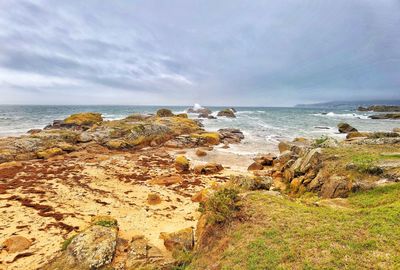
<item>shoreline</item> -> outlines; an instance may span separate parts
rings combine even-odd
[[[0,138],[0,173],[3,177],[0,182],[0,199],[2,203],[4,226],[0,226],[0,240],[16,235],[24,238],[30,243],[27,248],[16,253],[9,253],[5,250],[0,250],[0,260],[9,269],[55,269],[54,264],[64,264],[64,259],[77,260],[70,250],[78,244],[72,239],[100,226],[92,220],[101,220],[109,233],[115,232],[115,239],[110,239],[110,243],[115,243],[111,264],[115,267],[148,263],[146,254],[145,261],[132,250],[137,244],[148,246],[156,265],[174,263],[175,243],[171,247],[168,241],[188,244],[191,251],[200,240],[201,226],[204,215],[200,210],[211,196],[238,181],[243,181],[241,188],[250,186],[247,181],[262,193],[292,199],[297,198],[308,192],[321,195],[324,200],[339,197],[346,197],[354,189],[361,190],[388,183],[383,182],[380,175],[360,174],[368,181],[359,183],[351,182],[344,184],[349,173],[360,178],[358,169],[349,163],[341,164],[341,155],[349,162],[365,152],[386,153],[391,162],[378,163],[380,172],[387,171],[394,175],[390,182],[396,181],[398,164],[396,159],[400,136],[396,133],[370,133],[354,132],[354,128],[347,125],[349,139],[341,141],[326,137],[321,140],[302,138],[269,146],[253,154],[242,155],[232,152],[246,140],[239,129],[226,129],[210,132],[201,127],[199,123],[183,114],[176,115],[168,110],[159,110],[156,115],[131,115],[121,120],[103,121],[100,114],[84,113],[71,116],[62,121],[56,121],[45,130],[38,130],[20,137]],[[110,220],[116,224],[108,228]]]

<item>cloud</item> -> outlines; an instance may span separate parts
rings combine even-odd
[[[209,1],[186,1],[182,0],[162,1],[149,0],[140,2],[122,1],[95,1],[5,0],[0,2],[0,92],[3,103],[82,103],[82,95],[87,99],[87,103],[140,104],[187,104],[197,102],[222,105],[291,105],[299,103],[339,99],[400,98],[400,79],[398,75],[400,68],[400,3],[395,0],[377,1],[367,0],[309,1],[241,1],[237,0]],[[29,100],[20,98],[30,92]]]

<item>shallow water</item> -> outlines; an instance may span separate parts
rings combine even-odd
[[[213,130],[230,127],[242,129],[246,137],[241,145],[233,145],[230,149],[220,150],[244,154],[251,154],[276,150],[276,144],[281,140],[292,139],[296,137],[319,137],[325,135],[340,137],[345,135],[338,134],[336,126],[341,121],[347,122],[361,131],[390,131],[396,127],[400,127],[400,120],[376,120],[368,119],[370,112],[358,112],[353,109],[345,110],[294,108],[237,107],[237,118],[229,118],[207,119],[203,120],[206,129]],[[162,106],[56,106],[0,105],[0,136],[20,135],[33,128],[42,128],[56,119],[63,119],[73,113],[88,111],[100,112],[106,120],[119,119],[136,112],[145,113],[153,113]],[[175,112],[184,112],[188,106],[168,107]],[[216,115],[220,107],[210,107]],[[189,116],[195,118],[198,116],[194,114]]]

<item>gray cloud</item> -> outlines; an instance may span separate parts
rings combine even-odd
[[[5,0],[0,3],[0,93],[3,98],[2,103],[85,103],[81,97],[87,98],[86,103],[139,104],[185,104],[199,102],[204,104],[239,105],[292,105],[296,103],[313,102],[337,99],[400,98],[400,2],[396,0],[375,1],[371,0],[301,1],[240,1],[236,0],[212,1],[186,1],[182,0],[164,1],[149,0],[140,2],[122,1],[95,1]]]

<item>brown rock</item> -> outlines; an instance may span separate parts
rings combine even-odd
[[[185,156],[181,155],[179,156],[177,156],[175,160],[175,168],[180,172],[185,172],[189,171],[190,166],[190,162],[189,161]]]
[[[277,158],[276,155],[272,154],[268,154],[266,155],[260,156],[254,159],[255,161],[256,162],[264,166],[272,166],[275,159]]]
[[[351,189],[351,183],[344,178],[339,176],[334,175],[330,177],[326,183],[324,183],[321,189],[320,196],[324,198],[334,198],[341,197],[343,198],[348,196],[349,192]]]
[[[253,162],[248,168],[249,171],[259,170],[263,170],[264,166],[257,162]]]
[[[367,133],[355,132],[350,132],[346,135],[346,139],[349,139],[361,137],[367,137],[368,135]]]
[[[198,149],[196,150],[196,154],[198,157],[202,157],[207,155],[207,154],[204,150]]]
[[[174,115],[171,110],[167,109],[159,109],[156,113],[157,116],[160,117],[170,117],[174,116]]]
[[[191,199],[193,203],[194,202],[205,202],[207,199],[208,190],[206,189],[204,189],[194,194]]]
[[[159,195],[154,193],[150,193],[149,195],[148,193],[148,197],[147,200],[148,204],[152,205],[156,205],[161,203],[161,201],[162,201],[160,196]]]
[[[395,128],[394,127],[393,132],[400,133],[400,128]]]
[[[179,183],[183,181],[183,178],[179,175],[174,175],[170,176],[161,176],[154,179],[149,182],[152,184],[168,186],[170,185]]]
[[[225,109],[223,110],[218,112],[217,116],[222,116],[230,118],[236,118],[235,114],[234,113],[231,109]]]
[[[8,252],[10,253],[14,253],[23,251],[27,249],[31,246],[32,242],[28,239],[22,236],[12,236],[4,241],[2,244],[3,248]]]
[[[52,148],[37,152],[37,156],[38,158],[47,159],[53,157],[57,155],[60,155],[64,153],[64,152],[61,148],[55,147],[56,148]]]
[[[347,123],[339,123],[337,126],[340,133],[344,133],[357,132],[358,130]]]
[[[194,168],[194,172],[198,174],[214,174],[220,172],[222,169],[223,171],[223,166],[221,164],[213,163],[208,163],[204,165],[199,165]]]
[[[178,250],[192,250],[194,246],[194,236],[193,229],[191,228],[187,228],[176,232],[170,233],[166,233],[162,232],[160,235],[160,239],[164,239],[164,245],[166,249],[172,252]]]

